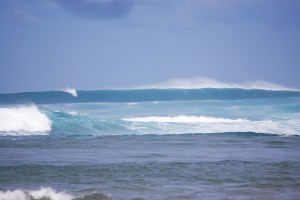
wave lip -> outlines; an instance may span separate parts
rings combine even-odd
[[[79,96],[78,95],[77,92],[74,88],[70,88],[68,87],[63,91],[70,94],[75,97]]]
[[[37,134],[46,133],[50,131],[51,131],[52,121],[44,114],[40,112],[36,106],[32,105],[29,106],[25,107],[22,107],[0,108],[0,134],[13,135],[20,135]]]
[[[235,119],[215,118],[211,117],[195,116],[190,116],[180,115],[182,116],[169,117],[157,116],[141,117],[127,118],[123,118],[121,119],[125,121],[136,122],[153,122],[172,123],[234,123],[245,122],[249,122],[249,120],[243,119]]]

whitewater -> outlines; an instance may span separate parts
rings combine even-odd
[[[239,84],[226,84],[208,79],[191,79],[190,83],[180,79],[145,87],[121,89],[87,90],[77,90],[70,88],[54,91],[31,92],[0,94],[0,200],[52,199],[57,200],[124,199],[300,199],[300,163],[299,159],[300,145],[300,92],[295,89],[262,82]]]

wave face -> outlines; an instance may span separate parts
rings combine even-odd
[[[120,90],[100,90],[90,91],[69,89],[65,91],[32,92],[17,93],[9,94],[0,94],[0,104],[22,104],[27,103],[44,104],[67,103],[103,102],[135,102],[158,101],[174,101],[178,100],[182,101],[189,100],[228,100],[249,99],[272,98],[295,97],[300,97],[300,91],[278,90],[246,89],[234,88],[203,88],[201,89],[142,89]]]
[[[30,105],[32,106],[22,107],[16,107],[0,108],[0,134],[8,134],[12,135],[19,134],[25,135],[30,134],[44,134],[50,131],[51,131],[51,127],[52,123],[50,119],[44,114],[40,112],[36,106]]]

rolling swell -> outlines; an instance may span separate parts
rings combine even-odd
[[[248,99],[271,98],[296,97],[300,96],[300,91],[271,90],[251,89],[253,90],[233,88],[204,88],[202,89],[146,89],[124,90],[100,90],[90,91],[82,90],[76,91],[76,95],[73,95],[68,92],[62,91],[29,92],[6,94],[0,94],[0,104],[21,104],[28,103],[43,104],[66,103],[102,102],[134,102],[157,101],[193,100],[227,100]]]

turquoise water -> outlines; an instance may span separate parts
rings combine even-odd
[[[163,90],[159,90],[160,96],[156,92],[143,95],[143,90],[139,90],[135,95],[131,96],[133,91],[114,91],[110,101],[101,100],[104,91],[82,91],[73,96],[69,93],[57,92],[14,94],[0,94],[0,199],[57,199],[61,200],[78,199],[86,200],[95,199],[300,199],[300,98],[298,92],[230,89],[211,89],[209,93],[192,90],[176,90],[176,95],[166,98]],[[68,101],[57,94],[67,95]],[[188,99],[179,98],[183,92]],[[25,101],[20,95],[27,96]]]

